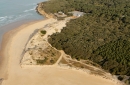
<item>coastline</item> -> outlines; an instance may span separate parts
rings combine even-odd
[[[12,30],[13,36],[12,34],[11,38],[8,38],[9,41],[5,47],[6,48],[5,52],[7,52],[6,58],[8,55],[9,57],[9,61],[8,74],[9,74],[7,79],[2,82],[2,85],[37,85],[42,85],[40,84],[49,85],[55,84],[66,85],[83,85],[88,83],[88,85],[95,85],[101,85],[101,83],[107,85],[116,85],[115,82],[113,82],[109,80],[102,78],[98,76],[91,75],[79,70],[74,69],[70,69],[62,67],[56,66],[30,66],[32,67],[26,66],[25,68],[21,68],[19,64],[20,57],[21,53],[23,50],[30,35],[31,34],[32,34],[35,29],[43,27],[45,24],[53,21],[53,19],[48,19],[38,22],[29,24],[25,26],[26,25],[23,25],[16,29]],[[97,83],[97,82],[101,82],[98,84]],[[21,39],[18,38],[21,37]],[[28,82],[27,80],[28,78]],[[30,32],[31,31],[33,32]],[[43,81],[44,80],[46,81]],[[52,82],[49,82],[50,81]],[[60,82],[61,81],[63,82]]]
[[[11,39],[14,34],[23,29],[20,28],[23,27],[27,27],[27,26],[41,21],[46,20],[49,18],[50,18],[52,17],[48,17],[46,16],[50,16],[49,15],[40,9],[40,4],[41,3],[37,4],[36,11],[39,15],[44,16],[45,16],[45,18],[42,20],[43,19],[39,20],[24,20],[16,22],[11,23],[7,25],[0,27],[3,28],[4,28],[4,33],[3,33],[1,38],[0,41],[0,60],[1,58],[0,63],[0,79],[7,79],[8,73],[7,72],[8,66],[8,62],[9,58],[4,56],[8,56],[7,55],[6,51],[10,49],[5,48],[8,47],[9,44],[7,43],[10,42]]]
[[[7,57],[9,55],[10,58],[9,59],[8,75],[8,79],[3,81],[2,85],[36,85],[36,84],[38,85],[42,84],[49,85],[55,84],[64,85],[83,85],[83,83],[86,84],[88,83],[88,85],[95,85],[97,82],[97,85],[101,85],[100,83],[107,85],[116,85],[116,84],[109,80],[102,78],[101,77],[88,74],[79,70],[74,69],[70,69],[62,67],[54,66],[31,66],[33,67],[26,66],[25,68],[21,68],[19,64],[20,56],[21,52],[24,48],[22,47],[26,44],[25,40],[26,42],[28,39],[30,34],[33,33],[34,30],[38,28],[35,28],[38,26],[40,27],[39,28],[45,26],[40,24],[47,23],[51,22],[54,20],[52,19],[48,19],[46,20],[26,25],[26,26],[24,25],[18,28],[19,29],[14,29],[13,32],[15,32],[11,38],[10,37],[9,41],[5,47],[9,49],[5,51],[9,54],[5,56]],[[18,38],[21,36],[21,39]],[[25,36],[28,37],[28,38],[25,38]],[[21,78],[18,80],[16,79]],[[25,33],[26,31],[28,32],[26,33]],[[31,30],[33,32],[30,32]],[[26,34],[28,33],[29,31],[29,34]],[[38,81],[35,80],[37,79]],[[38,25],[42,25],[40,26]],[[68,80],[69,78],[69,82]],[[23,35],[24,34],[26,35]],[[23,38],[25,39],[22,39]],[[17,40],[19,41],[16,41]],[[44,80],[46,81],[43,81]],[[52,82],[49,82],[50,81]],[[63,82],[60,82],[61,81]],[[94,81],[96,82],[93,82]]]
[[[2,43],[1,55],[3,60],[2,61],[1,63],[3,64],[0,64],[1,66],[0,74],[0,78],[3,78],[4,80],[8,79],[8,73],[9,75],[8,71],[10,67],[10,62],[9,64],[10,58],[11,58],[9,53],[10,51],[11,46],[10,46],[12,42],[13,37],[17,35],[16,34],[23,30],[25,30],[24,33],[27,32],[26,34],[28,33],[28,36],[29,37],[24,36],[24,38],[27,40],[23,43],[25,43],[24,45],[26,45],[26,42],[30,36],[30,34],[32,34],[36,28],[37,29],[39,29],[41,27],[42,27],[40,24],[39,28],[38,27],[36,24],[35,27],[29,28],[32,30],[27,29],[29,25],[30,26],[31,26],[35,24],[45,22],[45,24],[48,22],[46,22],[48,19],[45,20],[32,22],[22,25],[21,26],[10,31],[4,34],[3,40]],[[17,61],[16,61],[18,65],[20,64],[20,60],[19,60]],[[21,48],[23,51],[24,47],[24,46],[22,46]],[[30,33],[29,34],[28,31],[25,31],[28,30],[32,32]],[[22,57],[20,55],[22,54],[20,54],[19,57]],[[51,18],[50,21],[52,21]],[[44,23],[43,24],[44,27]],[[20,41],[19,43],[21,43]]]
[[[41,15],[46,17],[47,18],[54,18],[53,14],[48,14],[41,8],[43,4],[42,3],[38,3],[36,8],[36,12]]]
[[[8,47],[8,42],[10,42],[10,40],[15,33],[19,31],[21,27],[25,27],[29,25],[33,24],[40,21],[46,20],[48,18],[43,18],[45,19],[35,20],[23,20],[11,23],[7,25],[3,26],[0,27],[3,28],[2,32],[4,33],[0,33],[3,35],[0,37],[0,60],[1,58],[0,63],[0,79],[3,79],[1,80],[6,79],[7,79],[8,73],[7,72],[8,66],[8,62],[9,58],[7,57],[3,57],[6,56],[7,56],[7,54],[5,50],[9,50],[5,47]],[[41,15],[42,16],[44,15],[39,13],[41,12],[38,12],[38,9],[37,9],[39,5],[36,7],[36,9],[37,13]]]
[[[69,79],[73,78],[79,81],[75,82],[77,83],[71,84],[67,84],[70,85],[82,85],[82,83],[80,83],[80,78],[84,79],[83,80],[83,83],[86,84],[87,84],[89,81],[90,85],[95,85],[93,84],[99,85],[96,82],[100,82],[99,81],[103,82],[103,84],[108,85],[116,85],[116,84],[109,80],[99,77],[93,76],[95,75],[90,75],[78,70],[74,69],[70,69],[61,67],[49,66],[39,66],[41,67],[33,66],[30,68],[28,65],[27,68],[21,68],[19,64],[20,62],[20,55],[18,55],[22,53],[20,53],[24,48],[24,47],[28,41],[29,37],[34,31],[34,30],[38,29],[42,27],[46,24],[53,21],[55,19],[51,19],[51,17],[46,17],[50,19],[46,19],[41,21],[36,21],[25,24],[6,33],[4,35],[2,42],[2,54],[4,57],[5,62],[3,66],[3,68],[8,68],[8,74],[6,69],[2,72],[6,72],[6,75],[0,74],[0,78],[2,75],[5,80],[2,85],[19,85],[28,85],[45,84],[50,85],[54,84],[53,82],[57,83],[57,85],[59,81],[52,78],[54,76],[60,80],[60,78],[61,76],[66,79],[68,78]],[[35,76],[39,78],[40,79],[40,82],[38,82],[35,80],[36,79],[31,77]],[[46,81],[47,82],[43,82],[43,80],[41,80],[44,77],[40,76],[43,75],[47,77],[44,78]],[[21,40],[18,36],[22,36],[20,38],[24,38],[26,39],[21,39],[25,41],[20,42]],[[28,78],[30,82],[26,81],[26,76],[27,75],[30,77],[27,77]],[[64,81],[59,83],[65,85],[65,80],[61,80]],[[9,67],[5,65],[7,65],[8,59],[9,61]],[[70,78],[67,77],[68,73],[71,75]],[[60,74],[58,72],[65,73],[64,75]],[[18,71],[15,72],[16,66],[18,70]],[[27,35],[22,35],[24,36],[20,35],[25,33]],[[15,79],[20,78],[18,81]],[[44,15],[46,16],[44,12],[42,15]],[[17,74],[17,76],[13,76],[15,75],[13,74]],[[50,80],[45,78],[50,78],[51,79]],[[17,43],[14,41],[18,40]],[[19,52],[17,53],[15,55],[15,52]],[[23,74],[23,71],[27,71],[25,72]],[[48,82],[51,80],[52,80],[52,82]],[[16,61],[17,62],[12,62],[12,61]],[[48,71],[48,70],[52,70],[53,71]],[[50,76],[48,77],[47,76],[48,74]],[[0,73],[2,73],[1,71],[0,69]],[[88,80],[85,79],[84,78],[87,78]],[[54,73],[50,73],[53,72],[54,70]],[[69,81],[73,82],[72,80]],[[13,64],[17,64],[18,65],[16,65]],[[58,76],[58,77],[55,76],[59,75]],[[7,77],[8,75],[9,77],[9,78]],[[17,48],[20,47],[19,49]],[[10,58],[13,57],[15,58]],[[32,74],[35,73],[34,75]],[[46,75],[44,74],[47,73]],[[76,74],[78,75],[73,75]],[[82,76],[85,75],[87,76]],[[101,83],[99,84],[100,85],[101,85]],[[13,47],[13,51],[12,49]],[[20,52],[19,50],[20,48]],[[37,67],[37,71],[36,69]],[[30,71],[30,75],[29,73]],[[24,75],[24,77],[22,76]],[[77,78],[78,76],[79,78]],[[95,82],[93,82],[94,80]],[[15,45],[17,46],[14,46]],[[15,48],[17,49],[14,49]],[[41,72],[42,71],[44,72]],[[49,72],[46,72],[47,71]],[[68,72],[65,72],[66,71]],[[77,74],[78,73],[80,74]],[[104,81],[101,81],[102,80]],[[107,81],[107,84],[106,83]],[[50,84],[47,84],[48,83]]]
[[[5,33],[2,38],[0,52],[0,59],[1,57],[0,66],[0,73],[3,73],[1,74],[0,74],[0,78],[7,79],[7,77],[8,73],[7,75],[8,62],[9,58],[4,56],[8,56],[6,52],[6,51],[10,49],[5,48],[8,47],[9,44],[7,43],[12,41],[9,40],[11,40],[13,35],[17,32],[21,30],[20,28],[23,27],[25,27],[34,23],[39,22],[37,21],[30,21],[32,22],[27,22],[25,25],[25,22],[22,26],[22,24],[18,27],[11,30]]]
[[[23,20],[15,22],[13,22],[3,26],[0,26],[0,43],[2,43],[2,39],[4,35],[5,34],[14,29],[15,28],[17,28],[22,25],[25,24],[32,22],[44,20],[43,19],[37,20],[32,20],[34,19],[30,20]],[[1,48],[1,44],[0,46]]]

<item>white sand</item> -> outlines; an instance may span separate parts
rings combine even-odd
[[[22,52],[29,38],[29,37],[33,32],[35,30],[44,26],[46,24],[55,21],[54,19],[49,19],[42,21],[32,24],[31,24],[27,26],[21,26],[17,31],[15,28],[14,32],[9,39],[10,43],[9,41],[5,47],[4,52],[5,53],[6,53],[4,57],[8,57],[9,59],[8,65],[9,63],[8,70],[8,79],[3,81],[2,85],[117,85],[115,82],[105,79],[101,77],[96,76],[88,74],[85,72],[78,70],[71,69],[67,69],[62,67],[56,66],[58,65],[48,66],[26,66],[25,68],[21,68],[19,62],[20,64],[21,56]]]

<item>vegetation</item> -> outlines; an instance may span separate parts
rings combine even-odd
[[[104,69],[108,70],[113,74],[129,75],[130,75],[130,51],[129,53],[130,49],[130,42],[125,40],[119,39],[120,40],[112,41],[110,42],[102,46],[101,46],[94,51],[94,54],[99,55],[101,56],[97,56],[93,58],[91,57],[93,61],[101,65]]]
[[[81,11],[86,13],[84,16],[77,19],[72,20],[68,23],[66,25],[62,31],[60,32],[62,33],[57,33],[53,34],[49,40],[49,41],[52,45],[58,49],[63,50],[68,54],[72,56],[72,58],[76,58],[77,60],[84,59],[88,59],[98,64],[103,68],[107,70],[113,74],[124,75],[129,75],[130,77],[130,57],[129,53],[130,49],[130,1],[126,0],[51,0],[43,3],[43,7],[46,12],[49,13],[54,13],[60,11],[64,12],[64,13],[68,14],[68,12],[76,10]]]
[[[47,31],[44,30],[40,31],[42,34],[46,34],[46,32]]]
[[[68,66],[73,67],[77,69],[79,69],[83,70],[87,72],[91,72],[90,73],[95,75],[99,75],[103,77],[105,76],[106,72],[101,69],[94,69],[96,68],[89,65],[84,64],[86,63],[81,63],[81,62],[70,59],[62,58],[59,64]],[[108,78],[110,77],[105,77]]]
[[[130,84],[130,77],[128,80],[128,84]]]
[[[66,18],[64,17],[57,17],[57,20],[64,20]]]
[[[50,60],[50,63],[54,64],[56,62],[54,60]]]
[[[46,11],[44,12],[51,13],[55,13],[61,11],[65,13],[69,13],[68,12],[76,10],[85,12],[86,13],[92,13],[94,15],[98,15],[102,14],[103,17],[105,14],[110,15],[110,16],[115,15],[115,19],[117,14],[118,15],[123,16],[130,15],[129,12],[130,12],[129,8],[130,4],[129,0],[102,0],[104,1],[100,0],[51,0],[47,2],[43,2],[43,6],[41,7]]]
[[[52,65],[57,62],[57,61],[61,55],[61,53],[60,52],[56,50],[52,47],[47,44],[46,45],[47,47],[43,49],[43,48],[38,49],[40,48],[32,49],[31,50],[29,53],[34,61],[37,63],[35,64],[42,65]],[[45,42],[44,41],[44,43],[45,43]]]
[[[125,65],[122,63],[125,58],[130,60],[130,56],[125,56],[130,49],[124,47],[122,38],[123,39],[124,39],[127,44],[126,45],[126,47],[130,47],[128,46],[130,44],[129,42],[130,38],[129,35],[130,31],[129,28],[125,28],[119,29],[119,27],[127,23],[118,24],[118,26],[116,29],[115,24],[118,22],[106,22],[109,24],[96,23],[96,20],[98,20],[98,16],[97,18],[92,17],[91,18],[89,14],[87,18],[86,16],[73,20],[71,20],[68,24],[67,22],[67,27],[64,28],[61,33],[57,33],[51,36],[51,37],[49,40],[49,41],[52,45],[58,49],[62,49],[68,54],[72,56],[72,58],[76,58],[77,60],[82,59],[89,59],[99,64],[105,69],[109,71],[114,74],[126,74],[130,75],[129,72],[130,68],[129,67],[129,61],[124,61],[126,65]],[[105,55],[107,55],[112,58],[109,59],[113,61],[108,62],[108,60],[104,59],[108,56],[102,55],[101,54],[101,53],[96,54],[95,50],[96,52],[101,45],[103,47],[104,44],[104,49],[105,48],[107,49],[102,52],[109,52]],[[120,65],[119,68],[126,69],[124,73],[123,71],[120,72],[121,69],[116,69],[110,66],[116,63],[117,62],[117,66]],[[122,42],[122,46],[119,45],[117,46],[112,45],[111,47],[109,45],[111,44],[108,44],[106,48],[105,46],[108,42],[112,44],[112,41],[115,41],[115,43],[119,43],[120,41],[120,45]],[[120,60],[116,60],[116,57],[118,57],[119,57]],[[111,49],[112,46],[116,48]],[[111,52],[116,53],[112,55]],[[118,53],[123,56],[117,56],[119,55]],[[112,70],[112,68],[114,69],[116,70]],[[123,51],[128,50],[125,52]],[[114,49],[117,48],[117,50]],[[117,55],[115,57],[114,55]],[[120,40],[119,42],[117,41]],[[111,64],[110,63],[114,62]],[[106,65],[105,63],[106,61]],[[104,18],[105,20],[105,17]],[[91,23],[92,22],[94,23]],[[120,61],[121,60],[123,61]],[[108,64],[109,63],[109,66]],[[115,66],[116,68],[116,65]]]
[[[44,57],[46,58],[44,60],[38,59],[36,61],[38,65],[40,65],[44,64],[47,60],[49,58]]]

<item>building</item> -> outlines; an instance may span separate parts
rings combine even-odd
[[[80,17],[84,15],[86,13],[78,11],[77,11],[73,11],[68,13],[72,13],[74,15],[72,16],[79,17]]]

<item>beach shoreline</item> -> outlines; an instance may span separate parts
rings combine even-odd
[[[3,57],[8,55],[7,54],[5,51],[5,50],[9,50],[5,48],[8,47],[8,41],[9,43],[11,39],[14,34],[19,31],[23,29],[19,29],[22,27],[25,27],[29,25],[30,24],[36,23],[37,22],[42,20],[40,20],[36,21],[38,20],[35,21],[27,22],[26,24],[24,23],[23,25],[23,23],[15,28],[11,30],[10,30],[3,35],[1,43],[0,52],[0,59],[1,57],[0,66],[0,73],[3,73],[1,74],[0,74],[0,78],[7,79],[7,74],[8,76],[7,71],[7,67],[8,69],[7,63],[8,65],[8,59],[9,61],[8,57]]]
[[[93,76],[95,75],[88,74],[80,70],[66,68],[66,67],[52,65],[40,66],[34,66],[36,65],[21,67],[20,64],[21,57],[23,50],[24,50],[27,43],[30,38],[30,35],[35,32],[34,31],[43,27],[47,24],[57,21],[56,19],[52,18],[47,19],[47,18],[43,20],[30,22],[22,25],[9,31],[5,33],[2,39],[1,49],[0,54],[1,57],[2,55],[2,59],[0,63],[0,78],[1,78],[5,79],[3,80],[2,85],[53,85],[83,85],[87,84],[90,85],[120,85],[115,82],[108,79],[103,78],[99,76]]]
[[[2,43],[2,40],[5,34],[12,30],[17,28],[21,26],[22,25],[27,24],[31,22],[34,22],[44,20],[42,19],[37,20],[33,19],[31,20],[22,20],[10,23],[6,25],[2,26],[0,26],[0,43]],[[1,46],[0,44],[0,48],[1,50]]]
[[[108,80],[98,76],[90,75],[86,73],[79,70],[74,69],[70,69],[62,67],[56,66],[31,66],[33,67],[26,66],[26,68],[21,68],[20,63],[21,56],[20,56],[23,50],[24,50],[24,46],[25,46],[28,40],[30,35],[34,32],[35,29],[38,29],[44,27],[44,25],[52,22],[56,20],[54,19],[47,19],[42,21],[36,22],[34,22],[26,24],[23,25],[18,28],[14,29],[10,31],[5,34],[3,40],[3,45],[1,46],[5,46],[3,51],[4,55],[5,58],[6,56],[7,61],[9,60],[7,68],[8,68],[8,70],[6,76],[4,74],[4,78],[5,78],[2,83],[2,85],[39,85],[43,84],[47,85],[51,85],[53,84],[57,85],[58,83],[64,85],[83,85],[89,83],[88,85],[95,85],[97,81],[100,85],[102,84],[100,83],[105,84],[107,81],[107,84],[105,85],[117,85],[115,82]],[[62,82],[59,82],[59,79],[62,79]],[[27,81],[26,82],[26,77],[29,80]],[[36,78],[38,80],[40,81],[36,81],[35,78]],[[34,75],[36,77],[34,78],[33,77]],[[48,82],[48,81],[52,81],[53,82]],[[45,75],[47,77],[44,77]],[[67,80],[70,79],[70,81]],[[76,74],[78,75],[73,75]],[[45,80],[47,81],[42,81]],[[44,76],[42,76],[43,74]],[[82,84],[81,82],[82,80]],[[20,38],[22,39],[19,39]],[[94,81],[96,82],[93,82]]]

